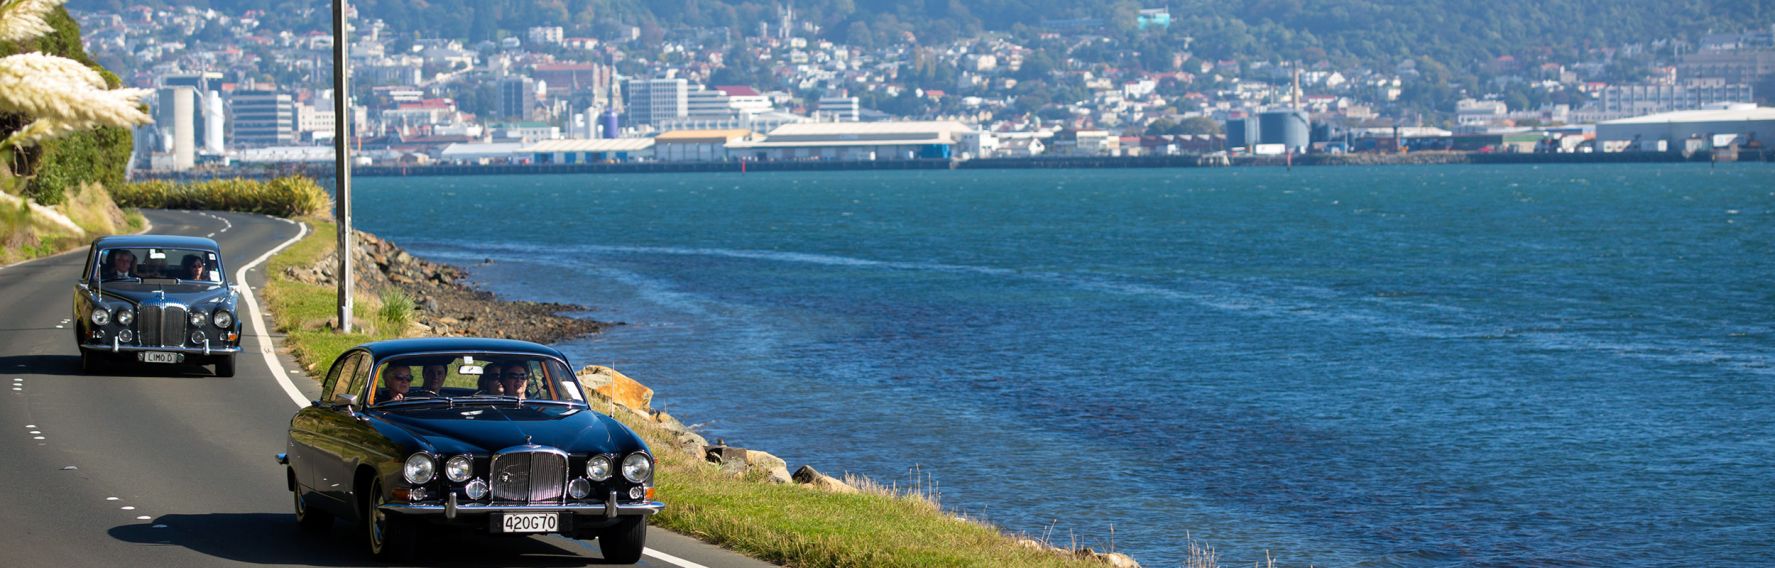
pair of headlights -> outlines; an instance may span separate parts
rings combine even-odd
[[[209,315],[199,311],[189,312],[188,323],[193,327],[201,327],[207,323],[213,324],[217,328],[226,329],[231,327],[234,322],[234,315],[226,309],[219,309]],[[109,310],[99,306],[91,312],[90,320],[94,325],[101,326],[107,325],[114,319],[120,325],[128,325],[133,322],[134,314],[132,309],[128,307],[117,308],[115,318]]]
[[[429,454],[422,452],[412,455],[404,462],[403,477],[410,485],[421,485],[436,479],[437,467],[435,459]],[[651,458],[643,452],[633,452],[622,459],[620,466],[622,476],[632,483],[643,483],[649,478],[653,465]],[[460,483],[468,481],[473,475],[473,461],[469,455],[456,455],[446,460],[443,467],[445,477],[452,482]],[[593,481],[600,482],[610,479],[613,462],[605,455],[595,455],[587,461],[585,471],[586,477]]]

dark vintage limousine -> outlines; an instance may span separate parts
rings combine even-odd
[[[289,426],[286,453],[281,454],[299,523],[309,529],[325,529],[336,517],[359,521],[366,549],[378,559],[398,559],[410,553],[417,535],[427,527],[447,523],[493,534],[519,535],[556,533],[597,541],[607,562],[634,563],[643,555],[648,518],[665,507],[654,499],[654,459],[647,445],[626,426],[590,407],[567,359],[557,350],[530,342],[489,339],[436,338],[381,341],[357,346],[338,357],[323,381],[321,399],[296,413]]]
[[[238,295],[223,270],[222,253],[216,242],[208,238],[162,235],[103,236],[92,243],[73,297],[74,332],[83,371],[92,372],[105,363],[128,363],[146,365],[213,364],[216,376],[234,376],[236,356],[240,350],[241,324],[237,316]]]

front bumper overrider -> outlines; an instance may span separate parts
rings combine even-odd
[[[440,502],[436,500],[406,503],[384,503],[379,509],[389,512],[416,515],[442,515],[449,520],[465,514],[559,512],[613,518],[620,516],[650,516],[658,513],[665,507],[664,503],[655,501],[622,503],[617,500],[617,493],[612,491],[602,503],[581,501],[558,503],[485,503],[479,502],[461,503],[453,492]]]

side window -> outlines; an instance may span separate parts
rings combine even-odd
[[[98,249],[97,246],[89,247],[89,253],[86,260],[85,269],[83,270],[82,281],[87,281],[92,279],[94,275],[94,268],[96,264],[96,258]]]
[[[345,394],[352,394],[359,397],[360,403],[364,402],[363,398],[365,382],[370,370],[369,357],[367,353],[361,351],[353,354],[352,360],[348,362],[348,367],[342,375],[340,381],[341,383],[350,382],[340,393]]]
[[[323,402],[331,404],[339,394],[355,393],[356,379],[362,374],[360,370],[367,355],[360,351],[348,354],[334,364],[323,384]]]

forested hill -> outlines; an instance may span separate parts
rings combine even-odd
[[[1134,14],[1142,7],[1169,7],[1174,21],[1169,32],[1151,34],[1180,48],[1187,37],[1191,53],[1212,58],[1318,60],[1385,67],[1423,56],[1461,69],[1503,55],[1576,62],[1584,49],[1677,38],[1696,40],[1703,34],[1765,29],[1775,22],[1775,5],[1765,0],[1489,0],[1168,0],[793,0],[797,21],[817,23],[827,39],[867,45],[911,36],[925,44],[937,44],[983,31],[1027,31],[1053,20],[1098,18],[1109,35],[1134,35]],[[533,25],[564,25],[571,35],[607,36],[619,26],[636,25],[653,37],[671,28],[725,26],[737,33],[755,33],[761,20],[777,25],[780,0],[356,0],[361,15],[384,19],[395,29],[478,41],[518,33]],[[73,9],[119,9],[132,5],[175,4],[235,11],[264,9],[270,18],[295,16],[286,0],[72,0]],[[324,23],[327,2],[315,3],[315,21]]]

